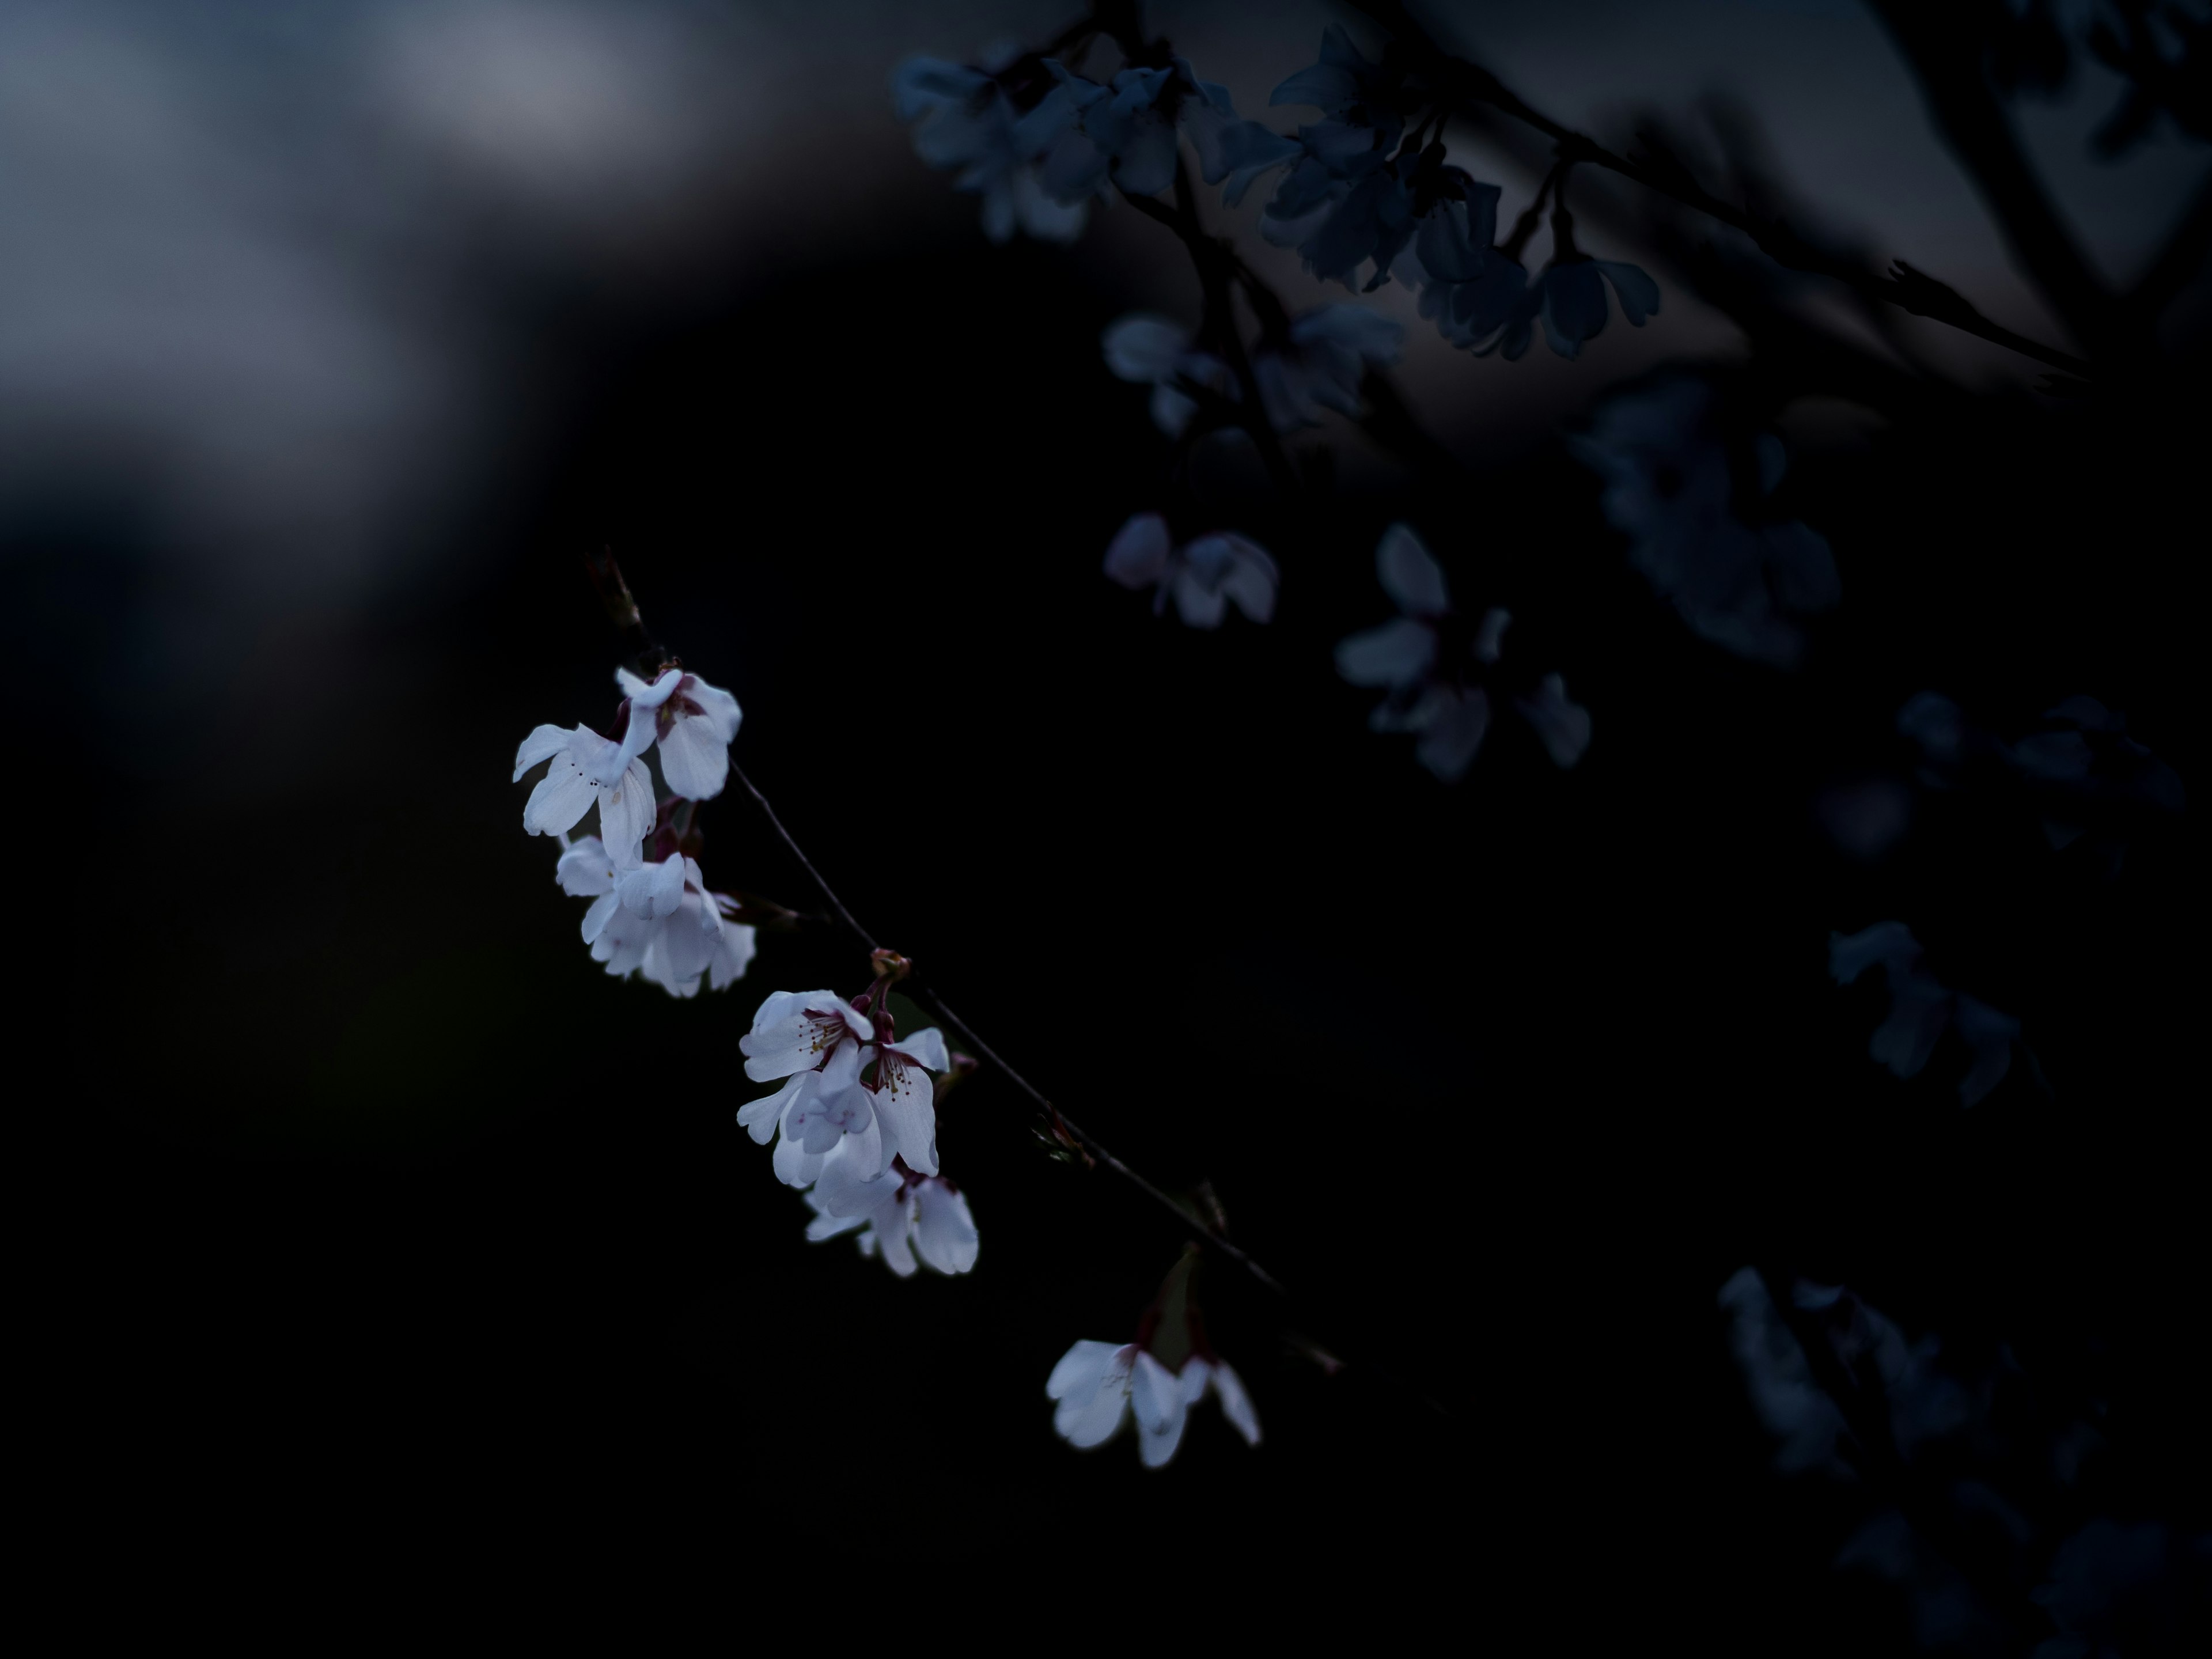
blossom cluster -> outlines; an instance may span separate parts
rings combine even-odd
[[[1444,573],[1413,530],[1400,523],[1387,530],[1376,548],[1377,577],[1401,613],[1397,618],[1346,639],[1337,648],[1338,672],[1354,684],[1384,688],[1388,695],[1370,716],[1374,730],[1417,732],[1416,757],[1444,781],[1455,781],[1469,769],[1490,727],[1493,707],[1488,684],[1503,656],[1503,639],[1511,616],[1494,606],[1471,623],[1453,608]],[[1536,732],[1553,763],[1563,769],[1575,765],[1589,743],[1592,720],[1587,710],[1567,698],[1562,676],[1547,672],[1528,694],[1510,696],[1511,707]]]
[[[1126,1344],[1086,1340],[1074,1343],[1055,1364],[1046,1383],[1046,1395],[1054,1402],[1054,1431],[1075,1447],[1087,1449],[1106,1443],[1132,1419],[1137,1425],[1141,1461],[1146,1468],[1160,1468],[1173,1459],[1190,1413],[1210,1393],[1218,1400],[1224,1416],[1249,1446],[1257,1446],[1261,1434],[1255,1411],[1236,1370],[1212,1349],[1194,1293],[1197,1255],[1192,1250],[1172,1268],[1141,1321],[1134,1340]]]
[[[1753,660],[1789,668],[1805,648],[1802,618],[1834,608],[1841,598],[1840,582],[1831,549],[1817,532],[1774,512],[1769,501],[1785,473],[1788,455],[1779,436],[1743,420],[1710,379],[1696,374],[1672,370],[1602,404],[1587,432],[1571,441],[1571,451],[1605,482],[1600,504],[1608,522],[1628,537],[1630,561],[1698,635]]]
[[[916,1258],[943,1273],[967,1273],[977,1260],[977,1234],[965,1196],[939,1172],[934,1075],[950,1072],[953,1065],[941,1031],[932,1026],[900,1036],[887,995],[906,965],[889,952],[878,953],[878,976],[867,990],[848,1000],[830,990],[773,993],[763,1001],[739,1046],[748,1079],[781,1085],[739,1109],[736,1117],[757,1145],[776,1140],[771,1165],[781,1182],[804,1190],[816,1217],[807,1231],[814,1242],[859,1229],[864,1254],[878,1255],[902,1278],[915,1272]]]
[[[623,669],[616,676],[625,697],[616,713],[620,738],[606,737],[589,726],[538,726],[517,750],[514,781],[543,763],[548,769],[525,804],[525,830],[558,838],[562,848],[555,877],[564,893],[592,899],[580,929],[592,957],[618,978],[638,973],[679,998],[696,995],[703,982],[722,990],[743,975],[755,952],[755,929],[732,919],[740,907],[728,895],[712,891],[688,844],[692,805],[720,794],[728,777],[728,750],[742,716],[734,696],[672,664],[649,682]],[[657,800],[645,757],[655,750],[672,794]],[[596,808],[599,833],[572,841],[568,832]]]
[[[1395,276],[1419,292],[1419,309],[1453,344],[1517,359],[1528,348],[1539,319],[1554,351],[1571,359],[1607,325],[1608,286],[1623,316],[1638,326],[1660,308],[1660,290],[1647,273],[1626,262],[1594,259],[1575,245],[1562,173],[1545,187],[1557,192],[1552,258],[1531,276],[1522,254],[1543,198],[1503,246],[1495,241],[1499,189],[1447,162],[1442,137],[1449,100],[1390,53],[1373,63],[1334,24],[1324,32],[1317,62],[1273,88],[1270,106],[1314,108],[1322,118],[1286,136],[1238,114],[1225,88],[1200,79],[1187,60],[1124,66],[1105,84],[1085,78],[1057,58],[1003,53],[983,68],[917,57],[894,75],[894,105],[901,119],[916,124],[915,149],[928,165],[956,173],[956,187],[983,197],[986,235],[1002,242],[1018,228],[1044,240],[1069,242],[1082,231],[1091,202],[1158,195],[1176,179],[1181,140],[1188,140],[1203,179],[1237,207],[1262,176],[1281,173],[1258,226],[1265,240],[1296,251],[1313,276],[1373,291]]]

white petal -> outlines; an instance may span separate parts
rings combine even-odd
[[[710,719],[681,715],[659,742],[663,773],[672,793],[687,799],[705,800],[718,795],[726,785],[728,770],[728,744]]]
[[[684,866],[681,858],[671,858],[658,863],[643,865],[623,876],[617,889],[623,908],[649,921],[658,921],[674,914],[680,907],[684,896]]]
[[[951,1067],[944,1036],[937,1027],[927,1027],[897,1040],[894,1048],[931,1072],[944,1073]]]
[[[1187,626],[1209,629],[1218,626],[1225,614],[1226,600],[1220,589],[1210,586],[1186,564],[1176,571],[1172,589],[1179,615]]]
[[[1164,518],[1153,512],[1132,516],[1116,534],[1106,552],[1103,572],[1117,583],[1133,589],[1154,585],[1165,569],[1170,550],[1170,538]]]
[[[904,1157],[908,1165],[922,1175],[935,1175],[933,1091],[929,1075],[918,1066],[904,1063],[895,1052],[885,1052],[879,1070],[874,1105],[883,1119],[889,1152]]]
[[[1176,1377],[1150,1353],[1140,1352],[1135,1356],[1128,1401],[1139,1429],[1142,1461],[1147,1468],[1159,1468],[1171,1459],[1177,1447],[1188,1413]]]
[[[805,1187],[811,1185],[820,1175],[823,1159],[821,1155],[805,1153],[799,1142],[787,1136],[779,1139],[772,1160],[772,1169],[779,1180],[790,1186]]]
[[[884,1171],[890,1160],[881,1151],[880,1130],[872,1115],[854,1133],[842,1138],[826,1155],[818,1174],[817,1188],[829,1213],[870,1215],[894,1199],[902,1185],[902,1176]]]
[[[1538,733],[1554,763],[1564,769],[1575,765],[1589,743],[1592,724],[1588,710],[1565,698],[1562,678],[1555,673],[1546,676],[1534,699],[1516,699],[1516,707]]]
[[[585,943],[592,945],[597,942],[618,908],[619,901],[617,892],[609,890],[601,894],[586,910],[581,924],[581,934]]]
[[[1225,1362],[1216,1362],[1212,1380],[1224,1416],[1250,1447],[1259,1444],[1261,1432],[1255,1411],[1238,1376]]]
[[[1384,589],[1409,617],[1433,617],[1442,615],[1450,608],[1448,590],[1443,570],[1416,534],[1403,523],[1390,526],[1379,543],[1376,555],[1378,575]]]
[[[888,1225],[879,1223],[872,1231],[872,1236],[880,1246],[884,1261],[895,1273],[902,1278],[911,1276],[916,1272],[917,1264],[911,1241],[908,1218],[902,1206],[890,1220]]]
[[[971,1271],[978,1256],[978,1234],[965,1198],[941,1180],[932,1179],[921,1182],[915,1192],[916,1215],[914,1228],[914,1243],[924,1262],[938,1272],[949,1274]]]
[[[718,991],[725,989],[744,976],[757,951],[757,929],[748,925],[726,921],[715,943],[714,959],[708,973],[712,988]]]
[[[1133,1346],[1110,1350],[1103,1367],[1096,1373],[1088,1389],[1067,1394],[1054,1413],[1054,1429],[1076,1447],[1087,1449],[1105,1443],[1118,1431],[1127,1409]],[[1109,1346],[1079,1344],[1078,1347]]]
[[[1188,331],[1163,316],[1148,313],[1133,313],[1111,324],[1102,336],[1102,345],[1109,370],[1123,380],[1139,383],[1156,383],[1173,378],[1191,341]]]
[[[866,1220],[860,1217],[836,1217],[817,1212],[816,1218],[807,1225],[805,1236],[809,1241],[817,1243],[866,1226]],[[811,1191],[804,1195],[810,1205],[816,1203],[815,1195]]]
[[[1252,621],[1264,624],[1272,619],[1279,574],[1274,561],[1263,549],[1243,537],[1231,534],[1221,537],[1231,555],[1230,570],[1221,584],[1223,592]]]
[[[565,750],[554,757],[547,775],[537,785],[526,804],[523,825],[529,833],[552,835],[568,831],[589,811],[599,793],[574,763],[571,754]]]
[[[1426,674],[1434,658],[1437,636],[1428,623],[1406,616],[1340,641],[1335,652],[1339,674],[1354,684],[1377,686],[1410,685]]]
[[[686,675],[681,688],[682,696],[700,708],[701,714],[685,716],[689,719],[703,719],[709,721],[725,745],[734,740],[741,724],[742,714],[735,697],[726,690],[714,686],[693,675]]]
[[[563,892],[570,896],[595,897],[614,891],[616,875],[614,862],[604,843],[594,835],[580,838],[563,852],[556,866],[556,878]]]
[[[795,1096],[815,1086],[817,1074],[804,1071],[790,1078],[775,1093],[748,1103],[737,1112],[737,1122],[745,1128],[756,1144],[766,1145],[774,1134]]]
[[[1087,1400],[1095,1394],[1109,1363],[1125,1345],[1087,1340],[1076,1342],[1055,1364],[1046,1382],[1047,1397],[1055,1401],[1073,1397]]]
[[[601,836],[611,848],[637,845],[653,828],[657,808],[649,773],[641,760],[631,758],[615,787],[599,790]]]
[[[569,744],[574,734],[568,729],[549,725],[540,725],[519,746],[512,781],[517,781],[530,767],[546,760]]]
[[[664,670],[648,687],[640,678],[618,668],[617,672],[617,683],[634,706],[657,708],[675,694],[684,676],[681,670],[672,668]]]
[[[1443,699],[1416,747],[1416,758],[1447,783],[1462,776],[1472,763],[1486,734],[1490,717],[1488,697],[1481,689],[1450,691]]]

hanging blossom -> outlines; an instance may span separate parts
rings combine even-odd
[[[1164,519],[1156,512],[1134,514],[1115,535],[1105,555],[1104,573],[1119,584],[1133,589],[1154,586],[1156,614],[1164,610],[1171,596],[1182,622],[1194,628],[1218,628],[1231,602],[1253,622],[1265,623],[1272,617],[1279,574],[1274,562],[1263,548],[1239,535],[1220,532],[1211,533],[1177,549]]]
[[[1909,1079],[1923,1071],[1946,1029],[1955,1029],[1973,1058],[1959,1089],[1962,1105],[1972,1106],[1989,1094],[2007,1076],[2021,1023],[1969,995],[1947,988],[1926,972],[1922,964],[1923,949],[1905,924],[1894,921],[1878,923],[1855,934],[1831,933],[1830,969],[1838,984],[1850,985],[1869,968],[1881,968],[1888,981],[1892,1009],[1870,1039],[1870,1056],[1901,1079]]]
[[[636,848],[654,821],[656,808],[649,773],[635,750],[581,725],[571,731],[545,724],[536,728],[518,748],[513,781],[518,781],[538,763],[550,762],[545,776],[537,784],[525,806],[524,826],[528,833],[564,836],[594,805],[599,808],[600,839],[612,848]]]
[[[1506,611],[1492,607],[1470,630],[1451,605],[1443,571],[1409,526],[1392,525],[1377,544],[1376,562],[1380,583],[1401,611],[1398,618],[1346,639],[1336,648],[1338,672],[1354,684],[1387,688],[1389,695],[1370,716],[1373,730],[1419,732],[1415,757],[1444,781],[1463,776],[1485,739],[1492,717],[1491,698],[1482,679],[1501,660],[1503,635],[1511,618]],[[1543,676],[1533,695],[1513,696],[1513,707],[1534,731],[1555,764],[1566,769],[1577,763],[1589,742],[1591,722],[1588,711],[1567,698],[1560,675]]]
[[[813,1186],[832,1216],[865,1216],[885,1200],[882,1182],[893,1176],[895,1158],[921,1176],[939,1174],[932,1076],[951,1068],[942,1034],[933,1027],[899,1038],[884,997],[903,969],[903,960],[878,953],[886,965],[869,990],[848,1001],[829,991],[771,994],[757,1011],[751,1031],[738,1042],[748,1078],[762,1082],[786,1079],[781,1089],[739,1109],[738,1121],[759,1145],[779,1137],[772,1164],[778,1178],[796,1188]]]
[[[1608,522],[1629,537],[1629,560],[1699,635],[1753,660],[1785,668],[1796,663],[1805,642],[1799,618],[1832,609],[1840,599],[1840,580],[1827,541],[1799,521],[1780,519],[1768,502],[1786,470],[1786,453],[1778,434],[1750,429],[1724,408],[1719,390],[1702,376],[1670,371],[1602,404],[1586,434],[1570,440],[1571,452],[1605,481],[1601,506]]]
[[[814,1189],[804,1195],[817,1216],[805,1230],[809,1242],[819,1242],[859,1229],[859,1247],[865,1256],[880,1256],[900,1278],[913,1276],[918,1261],[940,1273],[953,1274],[971,1271],[978,1256],[978,1234],[964,1194],[944,1177],[920,1176],[896,1158],[884,1179],[869,1184],[866,1207],[851,1214],[832,1214],[828,1199]]]
[[[1219,1401],[1224,1415],[1249,1445],[1257,1446],[1261,1428],[1250,1400],[1235,1370],[1210,1346],[1193,1289],[1197,1255],[1188,1251],[1168,1276],[1141,1322],[1135,1341],[1124,1345],[1093,1340],[1077,1341],[1056,1364],[1046,1383],[1047,1396],[1055,1402],[1054,1431],[1078,1449],[1091,1449],[1114,1438],[1125,1421],[1133,1417],[1139,1430],[1141,1460],[1147,1468],[1161,1468],[1172,1458],[1180,1443],[1189,1411],[1212,1392]]]
[[[893,78],[894,107],[900,120],[918,124],[914,144],[927,165],[955,173],[954,188],[981,197],[984,234],[994,243],[1006,243],[1018,229],[1038,240],[1066,244],[1075,240],[1087,222],[1087,200],[1057,200],[1042,182],[1042,166],[1071,116],[1068,93],[1037,60],[1016,53],[994,57],[991,68],[977,69],[928,58],[911,58],[899,67]]]
[[[646,861],[636,847],[617,855],[598,836],[587,836],[565,846],[555,875],[564,893],[593,899],[582,921],[581,932],[593,960],[605,963],[608,974],[623,978],[637,972],[677,997],[695,997],[704,984],[724,990],[743,976],[756,951],[756,929],[731,919],[739,907],[729,895],[708,892],[698,862],[670,847],[658,860]]]
[[[657,742],[664,777],[674,795],[690,800],[709,799],[722,792],[728,773],[728,749],[738,729],[742,714],[733,696],[676,666],[668,666],[651,684],[620,668],[615,676],[626,697],[627,726],[623,746],[628,754],[641,755]]]
[[[1404,325],[1360,306],[1331,303],[1289,319],[1279,340],[1262,343],[1251,355],[1252,370],[1269,423],[1282,434],[1317,424],[1325,408],[1355,418],[1364,411],[1359,388],[1369,368],[1396,362],[1402,346]],[[1133,312],[1109,326],[1101,339],[1108,368],[1120,380],[1152,386],[1152,415],[1157,427],[1171,440],[1182,437],[1200,406],[1189,389],[1202,389],[1232,403],[1242,402],[1242,389],[1223,359],[1198,347],[1194,331],[1156,313]],[[1242,436],[1241,427],[1223,429]]]

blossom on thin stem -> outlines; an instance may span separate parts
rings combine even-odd
[[[667,667],[650,684],[621,668],[616,677],[627,698],[628,724],[623,747],[635,756],[658,742],[664,778],[675,796],[702,801],[719,794],[726,782],[729,747],[738,728],[742,714],[733,696],[678,667]]]
[[[804,1194],[816,1218],[805,1229],[809,1242],[820,1242],[859,1229],[859,1247],[866,1257],[878,1255],[898,1277],[911,1277],[919,1262],[944,1275],[967,1273],[976,1264],[979,1237],[964,1194],[944,1177],[921,1176],[896,1158],[890,1172],[871,1186],[866,1206],[849,1214],[835,1214],[818,1188]]]
[[[759,1145],[780,1134],[772,1164],[778,1178],[794,1187],[816,1186],[832,1214],[864,1215],[883,1200],[882,1182],[897,1158],[919,1176],[938,1175],[933,1073],[951,1069],[941,1033],[933,1027],[898,1037],[884,998],[892,975],[884,974],[862,995],[847,1001],[830,991],[772,993],[756,1012],[752,1030],[739,1042],[747,1075],[757,1082],[787,1079],[781,1089],[740,1109],[737,1119]]]
[[[1188,626],[1210,629],[1219,625],[1231,602],[1254,622],[1264,623],[1272,618],[1279,572],[1266,550],[1240,535],[1215,532],[1177,549],[1164,516],[1146,512],[1128,519],[1109,545],[1104,559],[1104,573],[1117,583],[1133,589],[1155,587],[1155,614],[1164,611],[1171,597],[1182,619]]]
[[[1046,1395],[1055,1402],[1054,1431],[1078,1449],[1090,1449],[1111,1440],[1131,1417],[1138,1425],[1142,1461],[1147,1468],[1160,1468],[1174,1457],[1190,1410],[1211,1391],[1218,1400],[1224,1416],[1249,1446],[1256,1446],[1261,1436],[1256,1413],[1237,1372],[1210,1346],[1194,1291],[1198,1255],[1193,1249],[1171,1269],[1140,1322],[1135,1340],[1124,1345],[1087,1340],[1075,1342],[1054,1366],[1046,1383]]]
[[[1389,695],[1370,715],[1373,730],[1417,732],[1416,757],[1444,781],[1456,781],[1471,765],[1490,726],[1492,702],[1483,681],[1500,660],[1510,613],[1493,606],[1470,629],[1454,610],[1443,570],[1411,528],[1400,523],[1387,530],[1376,551],[1379,580],[1400,610],[1400,617],[1341,641],[1336,652],[1339,672],[1352,684],[1384,688]],[[1565,769],[1577,763],[1590,739],[1591,724],[1588,711],[1567,698],[1560,675],[1544,675],[1533,696],[1514,696],[1513,706],[1537,734],[1554,763]]]
[[[656,808],[649,772],[626,744],[580,725],[572,730],[542,724],[518,748],[513,781],[516,781],[541,761],[550,763],[526,804],[523,825],[528,833],[564,836],[595,805],[599,811],[599,838],[611,848],[636,848],[653,823]]]
[[[722,990],[742,977],[756,951],[756,929],[730,919],[738,904],[729,896],[708,892],[697,861],[672,851],[659,861],[645,862],[635,848],[617,855],[597,836],[587,836],[566,845],[555,875],[564,893],[594,899],[581,921],[581,933],[593,957],[617,978],[638,972],[677,997],[692,997],[705,985]]]

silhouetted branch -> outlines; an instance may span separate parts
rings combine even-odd
[[[2022,151],[2008,113],[1988,81],[1984,18],[1972,7],[1918,4],[1917,0],[1869,0],[1920,79],[1930,114],[1992,208],[2008,243],[2077,338],[2094,354],[2123,352],[2135,343],[2124,317],[2058,216]]]
[[[1547,116],[1513,94],[1489,70],[1443,51],[1399,0],[1346,0],[1388,29],[1417,64],[1457,101],[1490,106],[1540,131],[1553,141],[1559,159],[1602,167],[1706,215],[1744,234],[1778,264],[1832,278],[1874,300],[1923,315],[2069,373],[2086,375],[2089,366],[2079,357],[2031,339],[1990,320],[1946,285],[1921,276],[1917,283],[1885,277],[1822,249],[1784,222],[1759,217],[1710,192],[1677,163],[1641,161],[1613,153],[1590,137]],[[1930,289],[1947,296],[1936,301]]]

